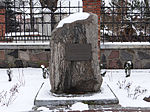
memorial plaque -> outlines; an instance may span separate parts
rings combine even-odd
[[[65,59],[69,61],[83,61],[90,60],[91,59],[91,55],[92,51],[91,44],[66,44],[65,47]]]

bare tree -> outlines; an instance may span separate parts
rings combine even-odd
[[[41,6],[45,8],[49,8],[52,12],[55,12],[57,8],[57,4],[58,0],[40,0]]]

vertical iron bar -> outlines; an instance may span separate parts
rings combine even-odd
[[[114,34],[113,36],[114,30],[114,24],[113,23],[115,22],[114,19],[114,3],[113,6],[113,11],[112,22],[112,35],[111,39],[113,43],[114,37],[113,39]]]
[[[70,14],[70,0],[69,2],[69,16]]]
[[[80,12],[80,1],[78,1],[78,12]]]
[[[61,9],[62,5],[60,0],[60,21],[62,18],[61,12],[62,13]]]
[[[14,37],[12,38],[16,37],[17,33],[16,32],[17,28],[16,30],[16,9],[15,11],[16,5],[16,1],[14,0],[14,12],[13,17],[15,21],[15,26]]]
[[[141,21],[140,19],[141,23],[140,27],[142,27],[139,29],[143,30],[143,29],[142,26],[143,28],[142,24],[143,26],[142,22],[143,18],[142,20],[143,14],[143,10],[142,12],[143,9],[141,5],[141,10],[140,17]],[[140,41],[141,43],[141,40],[145,37],[143,35],[139,38],[141,38]]]
[[[103,36],[102,40],[103,38],[103,44],[104,42],[105,36],[104,32],[105,26],[104,24],[105,20],[105,11],[104,13],[105,10],[105,6],[103,6],[103,16],[102,23],[103,27],[102,25],[103,29],[103,34],[102,38]],[[105,0],[103,1],[105,4]]]
[[[24,20],[24,33],[22,34],[20,40],[19,38],[20,42],[22,38],[25,38],[25,29],[26,29],[25,25],[29,23],[25,23],[27,22],[25,16],[26,15],[25,8],[25,2],[23,2],[23,8]],[[24,42],[25,42],[25,41],[24,40]]]
[[[7,37],[7,39],[8,37],[9,39],[8,34],[7,21],[7,17],[8,19],[7,15],[8,17],[7,12],[8,8],[7,10],[7,5],[5,1],[5,22],[4,22],[6,29],[5,27],[6,32],[5,30]],[[2,41],[2,38],[1,39]]]
[[[44,22],[43,24],[44,19],[43,14],[43,6],[42,9],[42,44],[43,42],[43,34],[44,30],[43,32],[44,28],[43,30],[44,25],[43,27]]]

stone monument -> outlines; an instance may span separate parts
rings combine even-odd
[[[50,78],[51,90],[53,93],[60,94],[64,93],[71,94],[82,94],[90,92],[95,92],[99,91],[102,83],[102,78],[100,74],[100,70],[98,60],[98,44],[97,46],[98,38],[98,18],[96,14],[90,13],[82,13],[78,14],[73,14],[73,15],[66,18],[65,17],[65,21],[73,20],[75,16],[76,18],[78,15],[80,19],[82,14],[82,16],[86,15],[88,17],[86,18],[77,20],[67,23],[64,24],[60,27],[58,27],[52,32],[52,36],[50,40],[50,62],[49,66],[50,72]]]

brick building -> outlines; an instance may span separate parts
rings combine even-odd
[[[5,35],[5,4],[0,0],[0,40],[3,40]]]

